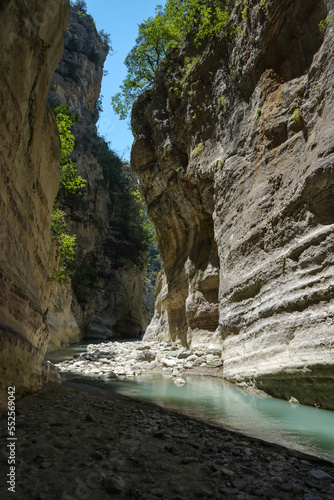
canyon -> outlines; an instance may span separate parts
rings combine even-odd
[[[51,79],[63,52],[64,42],[64,32],[68,22],[69,4],[60,0],[53,2],[34,2],[12,1],[2,2],[0,22],[2,34],[0,100],[1,132],[0,137],[1,159],[0,180],[1,238],[0,257],[1,261],[0,300],[0,402],[7,400],[7,389],[9,385],[16,385],[18,395],[37,390],[45,381],[57,379],[58,375],[43,360],[47,345],[47,331],[45,323],[45,314],[52,286],[49,269],[54,265],[55,257],[51,250],[51,216],[53,201],[58,191],[60,179],[59,169],[60,145],[56,121],[47,101],[47,95]]]
[[[139,179],[148,214],[155,226],[163,267],[159,278],[154,316],[144,335],[145,342],[178,342],[187,348],[214,356],[225,379],[261,389],[274,396],[333,410],[334,318],[333,244],[334,210],[333,88],[333,0],[250,0],[245,6],[237,1],[230,20],[230,34],[218,33],[198,47],[190,32],[182,46],[171,51],[156,72],[154,90],[142,94],[133,105],[132,126],[135,137],[130,165]],[[44,360],[45,352],[88,335],[100,338],[139,337],[149,321],[142,302],[146,252],[129,218],[132,213],[131,191],[136,181],[128,166],[116,158],[96,132],[103,65],[109,45],[99,35],[90,16],[71,9],[64,0],[5,1],[0,20],[4,43],[1,58],[0,208],[2,213],[0,259],[0,398],[3,406],[8,385],[15,385],[17,397],[39,390],[45,382],[59,381],[59,373]],[[73,157],[79,174],[87,181],[83,197],[71,196],[60,187],[59,167],[61,147],[53,108],[65,104],[77,117],[73,132],[76,141]],[[51,276],[59,258],[51,234],[51,215],[55,198],[66,216],[69,232],[77,235],[77,252],[71,287],[56,284]]]
[[[138,98],[133,107],[132,120],[135,135],[131,163],[140,180],[149,215],[155,225],[163,265],[154,315],[143,340],[178,341],[191,349],[208,350],[221,357],[224,378],[244,385],[255,386],[276,397],[287,399],[294,397],[301,403],[334,409],[333,386],[334,342],[333,260],[334,194],[332,123],[333,113],[332,2],[288,0],[264,2],[256,0],[235,8],[230,21],[231,30],[236,26],[233,37],[217,34],[203,47],[196,46],[190,34],[180,50],[175,49],[157,69],[154,88]]]
[[[137,222],[131,190],[136,184],[135,180],[129,181],[131,174],[129,165],[125,165],[98,134],[96,125],[101,109],[100,97],[104,63],[110,47],[97,31],[93,18],[87,13],[76,8],[71,8],[69,24],[65,33],[65,48],[63,56],[52,79],[49,94],[49,102],[52,108],[65,105],[78,117],[73,127],[75,144],[72,156],[79,175],[87,182],[81,193],[71,193],[61,188],[57,197],[57,205],[65,213],[69,233],[76,235],[76,254],[71,286],[53,285],[48,313],[48,324],[50,335],[48,350],[58,349],[62,344],[74,343],[84,336],[92,338],[137,337],[144,331],[147,324],[147,313],[143,304],[144,274],[147,263],[147,253],[141,242],[131,236],[132,225]]]
[[[1,168],[0,205],[1,209],[0,290],[0,391],[1,410],[5,408],[8,386],[15,386],[17,397],[40,389],[44,383],[61,379],[51,363],[44,361],[46,351],[57,349],[63,344],[76,342],[86,335],[98,338],[139,337],[148,322],[148,312],[143,303],[144,274],[147,263],[147,252],[140,239],[138,228],[133,228],[139,218],[131,191],[137,183],[129,169],[98,135],[96,125],[99,115],[99,102],[104,62],[109,50],[108,42],[99,35],[92,17],[63,0],[41,2],[36,0],[27,7],[24,2],[6,2],[0,19],[4,42],[1,58]],[[72,155],[78,174],[87,181],[82,194],[68,193],[60,183],[60,161],[61,147],[54,109],[64,105],[76,118],[73,130],[75,145]],[[52,275],[59,264],[59,251],[51,230],[51,217],[55,198],[66,219],[66,232],[76,235],[76,256],[71,271],[71,284],[58,284]]]

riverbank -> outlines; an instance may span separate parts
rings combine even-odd
[[[95,344],[89,344],[86,352],[82,353],[73,359],[56,363],[61,372],[68,372],[85,375],[96,376],[103,378],[118,378],[122,380],[150,373],[161,373],[174,379],[176,383],[182,383],[182,374],[209,375],[223,378],[223,364],[221,358],[221,349],[213,347],[205,351],[198,350],[192,351],[184,347],[179,343],[171,342],[121,341]],[[50,357],[52,361],[58,359]]]
[[[41,500],[106,500],[111,498],[153,500],[158,498],[174,500],[217,499],[300,499],[305,500],[334,499],[334,467],[330,463],[213,426],[149,403],[129,399],[121,395],[84,386],[74,388],[63,384],[49,384],[40,391],[17,402],[16,436],[16,495],[8,492],[5,482],[8,466],[6,453],[1,449],[1,479],[0,498],[11,498]],[[1,433],[4,443],[7,433],[7,420],[4,415],[0,420]]]

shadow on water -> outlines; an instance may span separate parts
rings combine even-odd
[[[147,375],[122,381],[118,380],[107,380],[91,377],[76,376],[68,372],[62,377],[76,383],[83,383],[96,386],[104,391],[109,390],[137,399],[154,403],[212,423],[222,425],[228,429],[240,431],[248,435],[259,438],[310,454],[334,461],[334,412],[301,405],[291,404],[285,401],[252,393],[223,380],[210,377],[195,377],[187,376],[185,385],[178,386],[168,377],[160,375]],[[62,359],[71,353],[63,352]],[[72,348],[72,358],[74,350],[82,347]]]

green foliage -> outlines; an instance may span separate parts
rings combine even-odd
[[[199,143],[193,151],[193,156],[198,156],[200,152],[201,152],[203,148],[203,144],[201,143]]]
[[[102,103],[103,96],[100,96],[96,103],[96,110],[99,112],[103,112],[103,101]]]
[[[302,112],[298,108],[294,110],[291,119],[298,125],[300,125],[302,122]]]
[[[71,132],[71,128],[77,118],[70,111],[68,106],[62,105],[54,109],[56,117],[61,145],[60,171],[61,179],[61,186],[70,193],[75,194],[81,193],[86,184],[86,180],[77,175],[76,166],[70,157],[74,147],[74,137]],[[58,266],[53,272],[53,279],[60,284],[67,284],[70,280],[70,265],[74,262],[76,236],[67,234],[66,227],[65,213],[58,208],[54,203],[51,219],[52,238],[56,243],[59,260]]]
[[[55,202],[53,209],[51,219],[52,240],[56,242],[58,257],[59,255],[59,262],[57,267],[53,272],[53,280],[61,285],[69,283],[70,279],[70,274],[69,266],[74,262],[75,252],[76,235],[69,235],[66,231],[66,226],[65,213],[59,209]]]
[[[120,186],[124,184],[125,178],[123,171],[123,162],[116,153],[109,148],[109,145],[102,140],[97,137],[93,144],[92,150],[92,154],[98,159],[102,167],[105,182],[108,189],[113,189],[114,186]]]
[[[99,34],[101,38],[104,45],[108,48],[108,52],[111,54],[113,51],[111,43],[111,35],[108,33],[103,29],[99,31]]]
[[[66,105],[62,105],[54,109],[56,117],[61,145],[61,157],[60,164],[61,184],[69,193],[79,193],[86,185],[86,180],[79,176],[77,176],[76,165],[70,157],[74,147],[75,141],[71,129],[76,119],[75,115],[72,113]]]
[[[76,63],[70,60],[69,61],[65,54],[62,61],[62,63],[57,70],[57,72],[61,75],[66,78],[70,78],[79,85],[81,81],[78,72],[80,66]]]
[[[248,1],[246,1],[245,6],[241,13],[243,22],[246,22],[247,18],[248,5]]]
[[[164,8],[160,5],[156,7],[155,17],[151,17],[139,25],[138,36],[136,40],[136,44],[125,59],[125,64],[128,70],[127,75],[120,87],[121,91],[112,96],[112,105],[115,112],[123,119],[127,117],[133,102],[143,91],[151,89],[153,86],[156,69],[167,54],[169,50],[179,45],[180,43],[190,31],[194,29],[194,36],[195,44],[199,46],[204,39],[209,37],[224,27],[229,19],[230,11],[228,5],[230,0],[212,0],[208,2],[204,0],[167,0]]]
[[[333,27],[334,25],[334,14],[328,14],[328,16],[323,20],[319,23],[319,25],[320,29],[324,32],[327,28],[328,27]]]
[[[218,104],[222,106],[224,105],[226,97],[224,95],[220,96],[217,100]]]
[[[148,257],[148,264],[145,273],[144,278],[145,282],[150,284],[151,286],[155,287],[157,279],[157,277],[161,270],[161,260],[159,252],[156,244],[152,244],[148,249],[147,255]]]
[[[72,7],[81,12],[86,13],[87,13],[87,5],[85,0],[75,0],[77,1],[72,1],[70,2]]]
[[[76,296],[79,301],[85,301],[85,294],[81,292],[83,292],[85,288],[92,288],[95,284],[97,280],[98,276],[97,271],[94,266],[88,263],[82,263],[76,267],[75,272],[72,278],[72,286]]]
[[[149,248],[156,240],[156,235],[154,227],[151,222],[147,215],[146,209],[142,200],[138,184],[135,184],[130,191],[132,199],[132,214],[134,225],[131,229],[130,234],[130,241],[137,243],[144,248]]]

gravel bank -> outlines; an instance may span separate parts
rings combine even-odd
[[[62,384],[50,384],[40,391],[17,402],[16,437],[16,494],[8,492],[5,482],[8,471],[8,457],[3,447],[0,455],[1,499],[44,500],[106,500],[110,498],[152,500],[159,499],[184,500],[207,499],[299,499],[303,500],[334,499],[334,466],[330,463],[213,426],[157,406],[86,386],[72,387]],[[0,432],[4,444],[7,434],[7,416],[0,418]]]
[[[148,373],[162,373],[175,379],[180,379],[184,373],[201,373],[222,376],[222,369],[221,350],[213,347],[206,351],[197,350],[193,352],[185,348],[181,344],[173,342],[162,342],[126,341],[124,342],[109,342],[98,344],[91,344],[87,346],[87,353],[82,353],[72,360],[62,362],[57,364],[59,371],[94,375],[103,378],[129,378]]]

